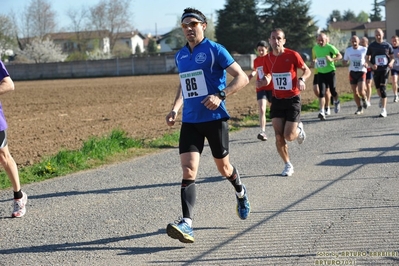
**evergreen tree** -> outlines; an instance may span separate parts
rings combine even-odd
[[[327,22],[328,24],[332,22],[341,21],[343,20],[341,13],[339,10],[333,10],[329,17],[328,21]]]
[[[267,7],[264,9],[262,14],[265,19],[266,24],[270,24],[274,28],[280,28],[284,31],[286,39],[286,47],[299,51],[314,46],[314,39],[317,31],[317,27],[312,17],[308,15],[310,8],[310,2],[306,0],[264,0],[264,2]]]
[[[356,20],[356,16],[354,12],[348,9],[349,10],[344,11],[343,18],[344,21],[348,21],[355,22]]]
[[[373,6],[374,6],[372,10],[373,13],[370,14],[370,20],[373,21],[380,21],[382,20],[381,9],[378,4],[377,0],[374,0]]]
[[[233,53],[241,53],[239,54],[253,53],[256,44],[259,40],[264,38],[261,33],[261,30],[264,25],[260,21],[256,10],[257,0],[227,0],[224,9],[218,10],[216,11],[218,15],[218,21],[215,32],[216,38],[218,42],[225,46],[227,50]]]
[[[157,44],[155,39],[151,38],[150,37],[147,48],[147,53],[149,54],[153,54],[158,52],[158,49]]]

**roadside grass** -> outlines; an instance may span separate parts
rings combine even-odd
[[[157,152],[159,149],[177,147],[179,139],[179,132],[178,130],[170,134],[166,134],[156,139],[135,139],[127,137],[127,133],[119,129],[114,129],[108,136],[102,137],[93,137],[84,142],[82,148],[78,150],[61,150],[55,156],[47,157],[38,163],[31,166],[23,167],[19,169],[20,181],[21,184],[26,184],[43,181],[48,179],[98,167],[102,165],[116,163],[122,161]],[[236,131],[244,127],[253,127],[259,124],[258,114],[246,116],[240,119],[232,119],[230,126],[230,131]],[[5,172],[1,170],[0,175],[0,189],[10,188],[11,184]],[[318,99],[308,104],[302,106],[302,112],[318,111]],[[341,103],[353,100],[353,94],[341,94],[340,99]]]
[[[82,148],[78,150],[61,150],[54,156],[45,158],[37,164],[31,166],[27,166],[19,169],[20,183],[25,184],[42,181],[47,179],[97,167],[101,165],[108,164],[137,157],[155,152],[160,149],[174,147],[178,144],[179,132],[165,135],[157,139],[151,140],[129,138],[125,132],[119,129],[115,129],[107,136],[100,138],[95,136],[84,142]],[[10,188],[11,184],[5,172],[6,171],[0,171],[0,189]]]

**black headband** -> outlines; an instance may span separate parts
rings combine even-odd
[[[185,13],[187,14],[183,14],[181,18],[181,23],[185,18],[189,17],[193,17],[201,21],[201,22],[205,22],[203,18],[199,15],[194,13]]]

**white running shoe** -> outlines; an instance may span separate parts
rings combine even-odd
[[[385,109],[383,109],[379,116],[379,117],[383,117],[383,118],[387,117],[387,113]]]
[[[318,118],[322,121],[326,120],[325,114],[322,112],[321,111],[318,115]]]
[[[301,122],[299,122],[297,127],[298,127],[300,131],[297,138],[297,142],[300,144],[301,144],[305,141],[306,137],[306,134],[303,128],[303,123]]]
[[[370,107],[371,106],[371,102],[369,101],[367,101],[367,107]]]
[[[282,173],[282,176],[292,176],[292,175],[294,172],[294,168],[292,164],[291,163],[287,163],[286,162],[285,167]]]
[[[361,106],[360,105],[355,113],[355,115],[358,115],[363,113],[363,110]]]
[[[264,141],[268,140],[267,139],[267,136],[265,132],[263,131],[261,132],[257,135],[257,137],[258,139]]]
[[[325,115],[331,115],[330,107],[326,107],[328,108],[325,108]]]
[[[23,193],[23,197],[20,199],[14,199],[14,209],[12,215],[12,217],[19,218],[25,215],[26,211],[27,198],[27,194],[25,192],[21,192]]]

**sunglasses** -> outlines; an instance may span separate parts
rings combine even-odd
[[[200,24],[204,23],[203,22],[197,21],[191,21],[193,22],[185,23],[181,23],[181,27],[185,29],[189,27],[192,28],[197,27],[199,23]]]

